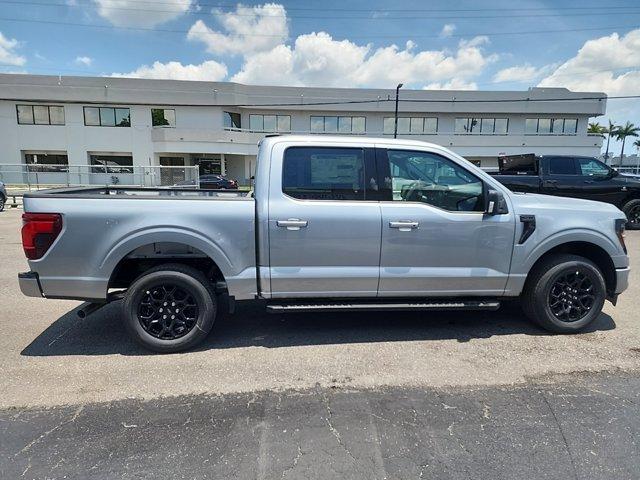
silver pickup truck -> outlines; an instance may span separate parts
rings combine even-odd
[[[233,312],[236,300],[261,299],[269,311],[368,310],[497,309],[501,300],[520,298],[525,314],[543,327],[555,332],[580,331],[600,314],[605,298],[613,302],[628,285],[629,262],[624,241],[625,215],[613,205],[591,201],[511,192],[492,177],[444,147],[416,141],[348,137],[270,136],[260,143],[253,193],[105,187],[49,190],[25,195],[22,240],[31,271],[18,275],[22,292],[29,296],[86,300],[79,316],[84,316],[110,301],[122,298],[123,320],[131,335],[145,347],[162,352],[183,351],[206,338],[219,312]]]

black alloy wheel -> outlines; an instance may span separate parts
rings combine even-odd
[[[139,301],[138,312],[138,320],[146,332],[157,338],[165,340],[174,340],[187,334],[195,327],[199,312],[199,307],[195,297],[175,284],[159,284],[148,289]]]
[[[594,280],[589,276],[589,272],[581,269],[568,269],[557,276],[550,290],[548,300],[548,304],[551,311],[555,317],[564,322],[574,322],[583,318],[587,315],[594,305],[596,300]]]

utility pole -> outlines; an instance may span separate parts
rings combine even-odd
[[[395,117],[394,128],[394,139],[397,138],[398,116],[398,110],[399,94],[399,90],[403,87],[403,83],[399,83],[396,88],[395,107],[395,114],[394,119]]]

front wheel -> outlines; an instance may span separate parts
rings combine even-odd
[[[217,310],[216,296],[208,279],[199,271],[186,265],[176,264],[169,264],[156,267],[146,272],[132,283],[125,296],[123,306],[125,325],[129,333],[139,344],[153,351],[167,353],[182,351],[190,348],[201,342],[212,329]]]
[[[606,295],[606,285],[602,274],[597,266],[588,259],[575,255],[559,254],[551,256],[535,267],[527,281],[522,296],[522,305],[526,315],[541,326],[550,331],[560,333],[573,333],[583,329],[598,317],[602,310]]]
[[[624,205],[622,209],[627,218],[627,228],[631,230],[636,230],[640,229],[640,199],[635,199],[629,201]]]

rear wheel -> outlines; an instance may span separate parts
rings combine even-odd
[[[213,326],[217,310],[216,296],[209,281],[200,271],[184,265],[176,264],[168,264],[159,266],[146,272],[132,283],[125,296],[123,307],[126,328],[133,338],[144,347],[154,351],[167,353],[182,351],[192,347],[201,342],[207,335]]]
[[[627,218],[627,228],[631,230],[636,230],[640,229],[640,199],[635,199],[627,202],[623,207],[623,211]]]
[[[535,267],[526,283],[522,298],[522,306],[527,316],[544,328],[551,331],[561,333],[570,333],[582,330],[600,315],[606,296],[606,285],[602,274],[596,265],[588,259],[576,255],[558,254],[549,257]]]
[[[0,195],[0,212],[2,212],[4,210],[5,206],[6,198],[5,200],[4,196]]]

